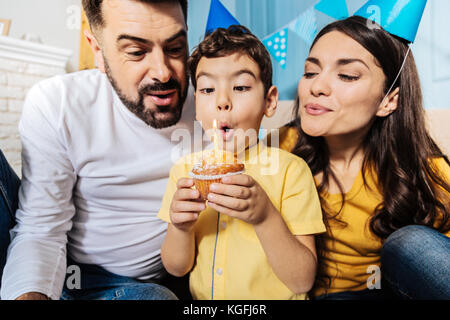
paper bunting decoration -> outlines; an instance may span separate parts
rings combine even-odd
[[[349,17],[348,6],[347,8],[346,0],[320,0],[314,7],[316,10],[321,12],[337,20],[344,19]]]
[[[307,44],[311,45],[317,33],[317,23],[316,18],[315,11],[313,7],[312,7],[303,13],[296,19],[289,24],[289,29],[291,30],[301,37]]]
[[[273,57],[280,65],[284,69],[286,68],[287,60],[288,35],[288,27],[286,27],[277,32],[276,32],[271,35],[267,37],[262,41],[270,53]]]
[[[232,25],[240,25],[240,24],[219,0],[211,0],[210,8],[205,35],[205,36],[211,33],[215,30],[219,28],[227,28]]]

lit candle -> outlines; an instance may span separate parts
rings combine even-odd
[[[219,153],[218,136],[217,133],[217,120],[215,119],[213,123],[214,134],[213,137],[215,153],[217,156]]]

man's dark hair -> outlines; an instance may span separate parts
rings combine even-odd
[[[258,64],[260,71],[260,77],[263,83],[266,96],[272,85],[272,64],[270,55],[263,43],[244,26],[234,25],[227,29],[219,28],[210,34],[206,36],[204,40],[197,46],[188,61],[192,84],[196,90],[197,85],[196,80],[196,72],[199,63],[202,57],[211,58],[216,58],[229,56],[235,53],[240,53],[245,54]]]
[[[91,28],[96,28],[104,26],[104,21],[102,13],[102,6],[103,0],[82,0],[82,4]],[[146,3],[158,3],[171,2],[175,2],[179,3],[182,9],[184,16],[186,24],[187,22],[187,12],[188,0],[132,0],[134,1],[138,1]]]

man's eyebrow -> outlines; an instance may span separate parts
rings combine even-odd
[[[164,42],[169,43],[175,40],[180,37],[187,38],[187,34],[186,30],[183,29],[181,30],[175,34],[164,41]]]
[[[147,45],[151,43],[149,40],[142,38],[126,34],[122,34],[117,37],[117,42],[121,41],[122,40],[129,40]],[[178,32],[164,41],[165,43],[169,43],[178,38],[181,37],[187,38],[187,34],[185,30],[183,29]]]
[[[122,40],[130,40],[135,42],[139,42],[146,45],[151,44],[149,43],[151,42],[146,39],[140,38],[138,37],[125,34],[122,34],[117,37],[117,42],[121,41]]]

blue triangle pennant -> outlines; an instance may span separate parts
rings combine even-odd
[[[219,28],[227,28],[232,25],[240,25],[240,24],[219,0],[211,0],[210,10],[209,13],[205,35],[207,35],[211,33],[215,30]]]
[[[344,19],[349,17],[348,6],[347,8],[346,0],[320,0],[314,7],[316,10],[321,12],[337,20],[339,20]]]
[[[262,40],[262,41],[274,59],[280,64],[281,68],[286,69],[287,59],[288,37],[288,27],[286,27]]]
[[[316,35],[318,30],[316,17],[314,8],[312,7],[303,13],[296,19],[289,24],[289,29],[291,30],[301,37],[304,41],[310,45],[312,44]]]

